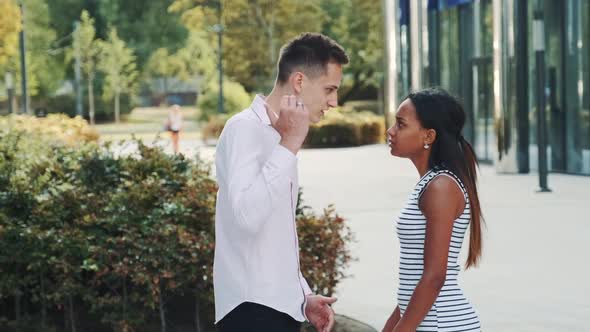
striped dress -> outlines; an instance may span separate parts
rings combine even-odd
[[[451,171],[440,169],[433,169],[426,173],[420,180],[411,194],[407,204],[400,214],[397,224],[397,231],[401,249],[399,273],[398,304],[403,317],[415,288],[421,278],[424,267],[424,246],[426,227],[426,219],[418,207],[418,201],[428,183],[438,176],[448,176],[455,180],[465,196],[466,206],[460,217],[454,221],[448,259],[446,279],[444,285],[430,310],[416,331],[443,331],[447,332],[470,331],[480,331],[480,322],[477,314],[463,294],[457,280],[460,269],[458,258],[465,233],[468,227],[470,219],[470,208],[467,192],[459,179]]]

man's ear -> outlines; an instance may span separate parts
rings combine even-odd
[[[304,79],[304,75],[301,71],[297,71],[293,73],[292,73],[290,81],[292,88],[295,93],[296,94],[300,94],[302,91],[303,83]]]

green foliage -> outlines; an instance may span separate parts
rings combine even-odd
[[[187,80],[196,77],[200,77],[202,82],[208,82],[214,79],[216,66],[215,53],[211,45],[203,32],[195,31],[190,31],[184,47],[179,50],[175,55],[181,65],[177,74],[180,79]]]
[[[40,118],[24,115],[12,115],[0,117],[0,133],[11,134],[14,132],[21,134],[27,137],[32,137],[31,142],[38,143],[42,146],[49,144],[60,144],[73,145],[81,143],[97,142],[99,136],[98,132],[93,128],[88,125],[86,121],[79,117],[71,118],[63,114],[50,114],[44,118]],[[19,151],[19,145],[14,148]],[[29,147],[22,150],[28,151]]]
[[[187,29],[182,25],[179,15],[167,12],[167,8],[172,4],[173,0],[150,1],[148,5],[142,1],[100,0],[97,6],[102,23],[98,28],[106,33],[102,36],[106,39],[107,27],[116,27],[119,35],[136,54],[138,66],[142,68],[154,50],[163,47],[175,52],[184,45],[188,35]]]
[[[119,102],[119,98],[122,93],[133,95],[137,86],[137,82],[138,72],[136,68],[135,56],[132,49],[127,48],[125,42],[118,37],[116,29],[112,28],[109,34],[109,39],[105,42],[101,42],[100,51],[99,68],[105,75],[103,94],[104,99],[109,99],[114,98],[115,104],[115,120],[118,124],[120,115]]]
[[[244,109],[250,105],[251,98],[242,85],[236,82],[233,82],[226,79],[223,83],[224,109],[225,113],[230,114],[236,113]],[[218,86],[212,83],[211,86],[206,93],[201,96],[198,101],[198,107],[200,110],[200,120],[206,121],[213,115],[217,113],[218,101],[219,101]]]
[[[23,3],[25,14],[25,38],[27,70],[27,87],[29,95],[33,97],[38,95],[42,96],[47,95],[55,91],[61,82],[65,72],[65,64],[56,54],[62,51],[55,48],[55,43],[57,36],[55,32],[51,27],[51,23],[47,3],[43,0],[25,0]],[[21,94],[20,71],[21,73],[20,58],[16,52],[6,65],[4,69],[9,70],[14,73],[16,93]]]
[[[215,68],[215,55],[210,43],[202,32],[191,31],[186,41],[185,46],[180,49],[174,54],[170,54],[167,48],[159,48],[150,56],[144,73],[146,77],[160,78],[165,80],[171,77],[175,77],[186,82],[197,77],[200,85],[213,80],[216,73]],[[200,95],[201,86],[195,86],[195,92]]]
[[[323,147],[336,147],[357,146],[371,144],[383,143],[385,136],[385,122],[383,116],[376,115],[369,111],[362,111],[358,112],[342,109],[329,111],[323,120],[316,124],[311,124],[304,146],[308,148]],[[224,114],[212,116],[208,119],[202,131],[204,141],[213,138],[218,138],[229,116]]]
[[[7,0],[0,0],[0,12],[2,13],[3,17],[0,23],[0,68],[7,63],[8,59],[15,55],[18,49],[18,33],[20,30],[20,12],[17,6],[13,1]]]
[[[379,87],[383,76],[384,60],[384,43],[383,28],[382,1],[375,1],[353,0],[349,1],[335,0],[323,1],[324,6],[337,5],[341,8],[341,16],[334,19],[334,24],[331,28],[337,41],[343,46],[348,53],[351,61],[349,65],[345,67],[345,78],[343,84],[343,92],[339,102],[343,103],[350,99],[367,87]]]
[[[319,31],[325,18],[319,1],[263,0],[256,1],[237,0],[233,1],[223,1],[222,21],[223,29],[223,56],[225,75],[242,84],[249,91],[266,89],[272,86],[276,74],[275,67],[279,52],[279,48],[288,40],[294,37],[303,31]],[[199,0],[176,0],[170,7],[170,11],[174,13],[181,13],[183,22],[190,30],[205,31],[211,31],[211,27],[218,23],[217,18],[216,6],[210,2]],[[210,33],[210,43],[216,45],[216,34]]]
[[[332,296],[336,286],[342,279],[346,277],[345,270],[352,258],[347,245],[355,239],[349,227],[345,224],[345,220],[336,213],[335,208],[331,205],[323,211],[322,215],[315,215],[309,207],[303,205],[302,192],[300,187],[298,198],[297,211],[298,237],[301,244],[300,261],[302,272],[314,293]]]
[[[72,49],[80,48],[80,57],[81,67],[84,73],[88,77],[93,77],[95,72],[98,55],[100,51],[100,46],[98,40],[96,39],[95,20],[89,15],[88,11],[84,10],[80,17],[79,29],[78,33],[74,33]]]
[[[220,136],[225,124],[230,117],[230,114],[212,114],[201,129],[202,140],[206,143],[210,139],[216,139]]]
[[[137,141],[125,142],[136,145],[136,152],[121,156],[108,146],[98,146],[88,139],[58,136],[55,132],[77,133],[84,120],[69,120],[64,117],[51,116],[37,121],[32,118],[3,119],[12,125],[0,124],[0,160],[0,303],[14,303],[20,298],[22,322],[14,321],[13,310],[7,312],[0,306],[0,329],[25,325],[25,321],[38,322],[36,328],[44,330],[68,330],[64,322],[74,321],[79,330],[94,330],[102,325],[116,331],[145,331],[158,324],[159,308],[181,307],[185,302],[183,314],[194,315],[194,303],[200,304],[203,321],[212,324],[212,269],[214,242],[214,217],[217,186],[211,175],[209,165],[199,159],[187,159],[180,155],[167,155],[159,148],[148,147]],[[300,239],[302,270],[313,289],[331,294],[350,260],[347,244],[351,240],[350,231],[330,207],[323,215],[315,216],[309,209],[299,206],[297,219]],[[42,121],[53,121],[60,125],[50,125]]]
[[[319,123],[311,126],[305,143],[305,147],[332,147],[355,146],[370,144],[383,143],[385,136],[385,125],[384,118],[367,111],[361,112],[344,112],[332,111],[327,113],[326,117]]]

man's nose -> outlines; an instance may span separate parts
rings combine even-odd
[[[332,98],[334,99],[329,99],[328,102],[328,106],[332,108],[334,108],[338,106],[338,103],[337,98]]]

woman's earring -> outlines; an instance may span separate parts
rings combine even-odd
[[[429,144],[424,144],[424,149],[429,149],[430,145],[429,147]]]

